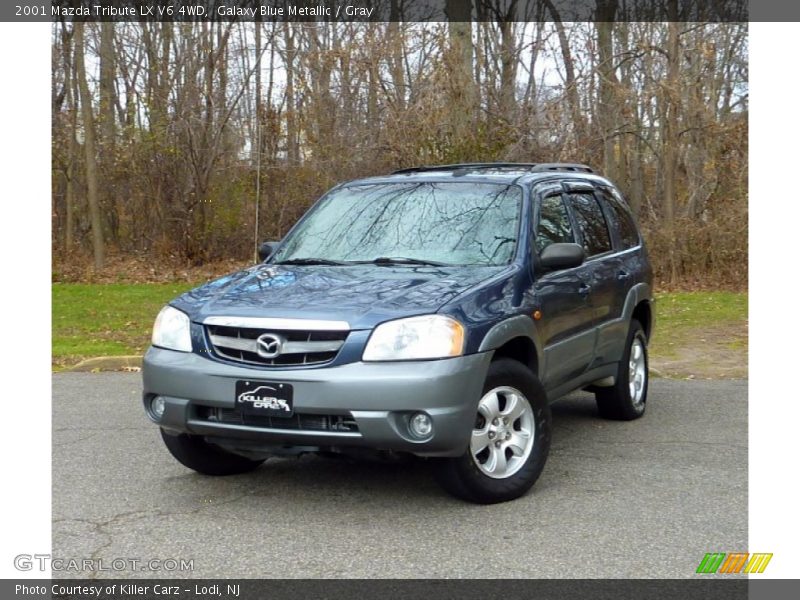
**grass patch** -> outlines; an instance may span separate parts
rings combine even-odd
[[[53,364],[57,369],[70,366],[90,357],[142,354],[148,345],[152,326],[156,314],[165,303],[194,286],[188,283],[115,284],[53,284]],[[668,376],[745,376],[747,352],[747,294],[733,292],[677,292],[657,294],[656,325],[651,352],[652,365]]]
[[[52,284],[52,343],[53,365],[57,368],[73,365],[89,357],[142,354],[148,345],[154,319],[161,307],[170,300],[195,286],[185,283],[171,284]]]
[[[728,330],[728,336],[722,341],[734,348],[747,347],[747,294],[734,292],[679,292],[658,294],[656,308],[656,327],[652,349],[653,353],[667,354],[699,339],[709,330]]]

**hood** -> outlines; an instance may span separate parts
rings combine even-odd
[[[246,316],[346,320],[353,329],[368,329],[380,322],[394,318],[435,312],[448,302],[484,281],[510,270],[510,266],[494,267],[478,266],[436,267],[385,266],[367,265],[339,266],[299,266],[262,264],[208,283],[179,297],[172,304],[188,313],[192,321],[201,322],[208,316]]]

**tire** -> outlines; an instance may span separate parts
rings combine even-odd
[[[162,438],[167,448],[174,458],[187,467],[205,475],[216,476],[224,476],[245,473],[256,469],[265,460],[252,460],[226,451],[219,447],[207,442],[201,437],[187,434],[171,435],[161,429]]]
[[[437,459],[435,472],[437,481],[447,492],[461,499],[480,504],[491,504],[513,500],[525,494],[538,479],[543,469],[549,452],[551,437],[551,415],[545,391],[531,371],[519,362],[509,359],[500,359],[491,363],[476,411],[476,420],[468,448],[461,457]],[[503,423],[503,414],[508,421]]]
[[[595,396],[600,416],[607,419],[620,420],[632,420],[642,417],[645,411],[649,380],[649,366],[647,348],[647,338],[641,324],[634,318],[631,322],[623,356],[619,364],[614,386],[601,388],[595,388]]]

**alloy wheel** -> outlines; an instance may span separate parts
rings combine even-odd
[[[502,479],[512,476],[526,463],[533,447],[535,435],[535,420],[533,411],[527,398],[517,389],[510,387],[499,387],[491,390],[482,397],[478,406],[478,413],[470,444],[470,452],[475,463],[482,473],[492,478]]]
[[[644,345],[641,340],[636,336],[632,342],[629,360],[629,378],[628,376],[630,398],[634,405],[642,405],[647,375]]]

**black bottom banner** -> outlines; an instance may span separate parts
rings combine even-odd
[[[166,579],[112,580],[73,579],[61,580],[1,580],[0,585],[0,599],[86,599],[111,600],[220,598],[226,600],[332,600],[356,598],[360,600],[387,599],[463,600],[528,599],[545,600],[567,598],[598,600],[643,600],[656,599],[697,600],[779,599],[800,598],[800,580],[749,580],[744,578],[728,579],[714,577],[705,579],[669,580],[449,580],[296,580],[262,579],[174,580]]]

